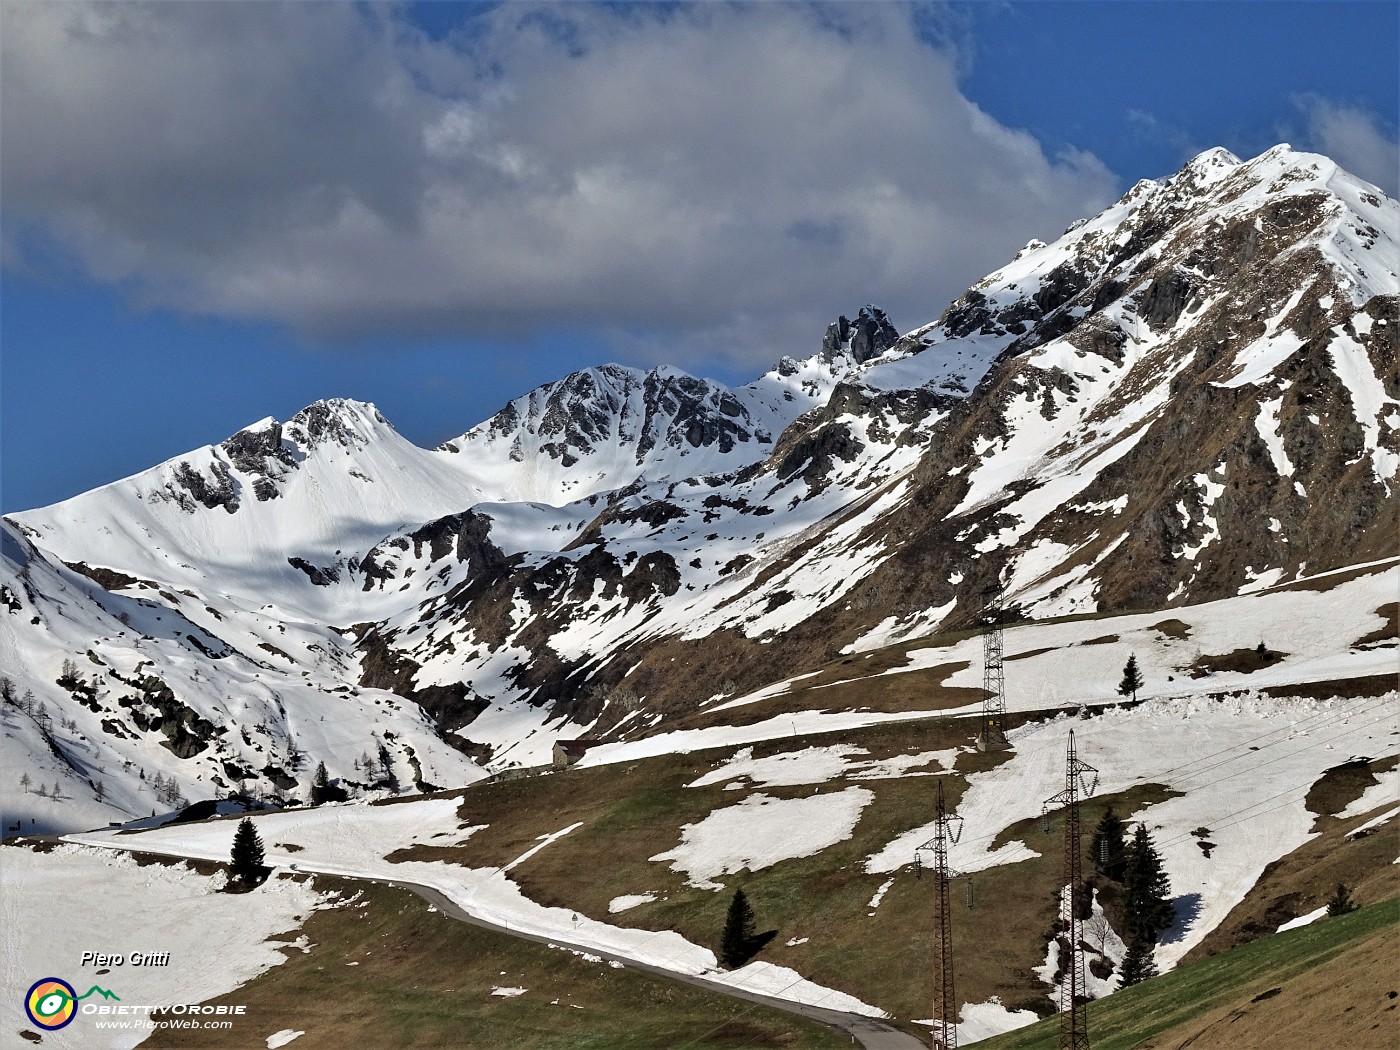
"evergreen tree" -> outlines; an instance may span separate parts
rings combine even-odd
[[[28,792],[32,782],[27,772],[21,774],[20,783],[23,789]]]
[[[102,780],[97,780],[94,786],[95,797],[100,801],[104,799],[106,791],[105,786]]]
[[[1126,696],[1130,695],[1135,703],[1137,690],[1141,688],[1144,682],[1136,661],[1135,654],[1131,654],[1124,668],[1123,675],[1117,690],[1120,695]]]
[[[0,676],[0,696],[6,704],[14,705],[17,703],[16,698],[16,693],[13,680],[6,676]]]
[[[255,883],[261,877],[264,859],[264,851],[262,842],[254,824],[249,818],[244,818],[239,824],[233,840],[230,864],[230,870],[233,877],[248,885]]]
[[[313,778],[312,797],[313,804],[320,804],[326,800],[326,794],[329,781],[328,772],[323,762],[319,762]]]
[[[1120,988],[1125,988],[1149,979],[1157,975],[1154,958],[1155,943],[1150,940],[1134,938],[1130,944],[1122,964],[1120,975]]]
[[[1120,882],[1124,879],[1126,861],[1125,844],[1125,825],[1110,806],[1105,811],[1094,832],[1091,848],[1097,871],[1105,877]]]
[[[742,889],[737,889],[731,902],[722,936],[721,951],[721,963],[731,969],[742,965],[750,958],[755,937],[753,911]]]
[[[1328,916],[1333,917],[1349,913],[1357,909],[1357,904],[1351,899],[1349,888],[1343,883],[1338,882],[1335,895],[1328,900],[1327,911]]]
[[[1160,857],[1153,844],[1144,824],[1139,824],[1125,852],[1123,907],[1126,931],[1132,939],[1155,943],[1159,935],[1169,927],[1174,917],[1174,911],[1170,898],[1170,885]]]

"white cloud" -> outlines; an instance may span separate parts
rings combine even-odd
[[[382,9],[336,4],[6,4],[0,70],[6,259],[19,259],[27,232],[58,239],[100,280],[124,283],[139,300],[228,317],[275,321],[324,337],[403,331],[461,333],[589,326],[662,335],[679,357],[710,354],[755,363],[814,344],[827,318],[869,300],[883,304],[905,328],[931,319],[968,283],[1000,264],[1031,236],[1046,237],[1109,201],[1115,178],[1089,153],[1048,157],[1030,134],[1002,126],[960,94],[956,55],[921,40],[902,6],[625,8],[510,4],[481,12],[460,32],[436,41]]]
[[[1328,155],[1346,170],[1376,185],[1391,197],[1400,196],[1400,145],[1393,130],[1384,129],[1376,116],[1364,110],[1316,96],[1304,96],[1297,101],[1305,114],[1308,125],[1307,132],[1312,146],[1318,151]]]

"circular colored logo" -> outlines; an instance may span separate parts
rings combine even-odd
[[[42,979],[31,986],[26,996],[25,1005],[27,1015],[34,1024],[45,1030],[55,1030],[64,1027],[73,1020],[76,1010],[76,993],[72,986],[62,979],[50,977]]]

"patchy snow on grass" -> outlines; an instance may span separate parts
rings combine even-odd
[[[522,987],[493,987],[490,993],[491,996],[506,998],[514,998],[523,995],[528,990]]]
[[[1400,814],[1400,805],[1386,811],[1366,822],[1348,834],[1347,838],[1356,838],[1368,833],[1378,827],[1382,826]]]
[[[970,873],[1036,856],[1039,851],[1020,839],[989,848],[1010,825],[1039,815],[1042,801],[1062,790],[1068,731],[1075,730],[1080,760],[1099,769],[1099,796],[1144,783],[1159,783],[1185,794],[1127,816],[1128,823],[1145,822],[1163,858],[1174,898],[1176,922],[1164,935],[1156,956],[1160,969],[1170,969],[1244,898],[1268,864],[1310,840],[1311,817],[1303,803],[1309,789],[1324,772],[1349,756],[1394,754],[1398,748],[1392,733],[1396,692],[1362,700],[1272,699],[1249,694],[1215,699],[1197,696],[1150,700],[1131,710],[1110,710],[1085,720],[1065,716],[1010,731],[1014,754],[995,769],[971,775],[956,812],[976,831],[949,848],[949,864]],[[916,848],[933,837],[932,823],[900,835],[865,861],[869,873],[890,873],[913,861]],[[1215,849],[1205,858],[1191,831],[1208,827]]]
[[[1040,1019],[1032,1010],[1010,1010],[1004,1007],[999,997],[994,997],[983,1003],[964,1003],[961,1011],[958,1032],[960,1044],[969,1044],[1033,1024]]]
[[[893,886],[895,879],[891,877],[881,884],[872,897],[868,905],[871,910],[868,914],[874,915],[887,891]]]
[[[1325,905],[1313,911],[1288,921],[1278,926],[1276,932],[1280,933],[1308,925],[1327,915],[1327,906]]]
[[[880,1018],[886,1013],[850,995],[810,982],[791,969],[756,962],[734,971],[722,971],[713,952],[669,930],[656,931],[612,926],[564,908],[546,907],[527,898],[507,873],[495,868],[472,869],[436,861],[387,862],[383,857],[412,839],[439,844],[433,836],[444,832],[464,838],[476,829],[460,827],[455,799],[432,799],[379,807],[331,806],[306,811],[257,814],[251,816],[265,843],[295,841],[304,847],[297,853],[279,852],[275,845],[267,846],[267,862],[275,867],[295,862],[301,870],[342,876],[405,880],[439,890],[467,913],[520,934],[547,938],[570,950],[606,953],[621,961],[652,964],[708,982],[759,992],[791,1001]],[[169,826],[132,836],[101,832],[69,837],[110,849],[131,849],[219,860],[228,858],[235,821]],[[865,797],[854,809],[862,808],[873,796],[862,788],[848,789]],[[828,824],[834,815],[828,811],[817,818]],[[246,902],[247,895],[227,899]],[[800,800],[810,802],[836,795]]]
[[[609,903],[609,913],[616,914],[660,899],[656,893],[649,891],[641,894],[623,895],[613,898]]]
[[[780,753],[757,759],[752,757],[752,748],[744,748],[714,769],[687,785],[692,788],[743,780],[757,786],[791,786],[827,783],[842,777],[861,780],[888,779],[909,775],[910,770],[937,763],[945,770],[952,768],[958,751],[954,749],[896,756],[885,760],[862,760],[859,756],[869,755],[866,749],[850,745],[836,744]],[[741,784],[729,783],[726,788],[737,789]]]
[[[219,894],[224,876],[203,876],[182,864],[139,864],[128,855],[65,844],[47,853],[5,846],[0,864],[0,901],[6,947],[0,962],[0,984],[10,990],[27,988],[37,978],[51,974],[76,985],[93,970],[80,968],[83,951],[171,953],[167,968],[121,966],[99,980],[128,1004],[163,1006],[196,1003],[231,992],[286,958],[268,938],[294,931],[323,898],[306,884],[274,877],[250,894]],[[83,1048],[132,1047],[149,1034],[140,1030],[96,1032],[91,1019],[80,1016],[64,1029],[44,1034],[44,1046]],[[11,1033],[32,1027],[25,1017],[20,993],[0,996],[0,1028]]]
[[[1366,814],[1379,807],[1394,802],[1400,802],[1400,766],[1376,774],[1377,783],[1368,786],[1359,798],[1355,799],[1337,815],[1341,820]]]
[[[290,1043],[306,1032],[288,1029],[283,1029],[267,1037],[266,1044],[268,1050],[275,1050]]]
[[[841,791],[792,799],[779,799],[758,792],[735,805],[717,809],[699,822],[682,827],[682,841],[677,847],[649,858],[653,861],[671,860],[670,870],[687,873],[689,885],[707,889],[722,889],[724,884],[714,881],[714,876],[732,874],[743,870],[756,871],[787,859],[810,856],[850,837],[863,809],[874,799],[874,793],[862,788],[849,788]]]
[[[557,832],[537,837],[539,844],[531,848],[505,866],[503,870],[508,872],[532,857],[544,848],[582,826],[582,822],[575,823]]]

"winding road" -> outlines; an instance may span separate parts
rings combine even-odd
[[[297,864],[292,869],[299,873],[320,874],[393,886],[413,893],[455,920],[518,938],[577,951],[722,995],[798,1015],[844,1031],[867,1050],[923,1050],[925,1044],[907,1033],[877,1019],[858,1014],[807,1005],[708,980],[702,976],[686,974],[605,950],[590,944],[576,943],[556,934],[544,935],[524,931],[471,914],[436,888],[410,881],[349,874],[342,871],[319,870],[313,865]],[[137,853],[155,853],[185,860],[205,859],[170,850],[160,850],[106,841],[98,842],[81,835],[60,837],[64,841]]]

